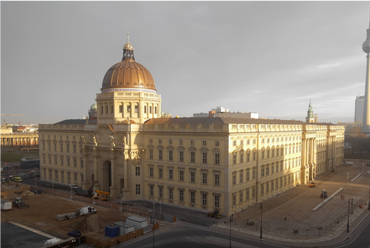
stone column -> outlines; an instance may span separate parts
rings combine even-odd
[[[111,166],[111,175],[112,185],[110,187],[110,193],[114,200],[115,199],[119,197],[119,194],[116,179],[116,175],[115,170],[116,166],[115,165],[115,161],[116,157],[114,153],[114,149],[112,147],[110,152]]]
[[[98,187],[100,190],[100,183],[98,175],[99,175],[98,164],[98,152],[96,147],[93,148],[94,165],[94,181],[98,181],[98,184],[95,184],[95,187]]]

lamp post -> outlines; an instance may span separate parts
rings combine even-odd
[[[230,240],[229,247],[231,248],[231,222],[233,222],[233,213],[230,217]]]
[[[154,216],[155,208],[155,204],[153,201],[153,219],[152,217],[153,221],[153,231],[152,229],[153,233],[153,248],[155,247],[155,243],[154,232],[154,223],[155,225]]]
[[[260,203],[261,218],[260,232],[260,238],[262,241],[262,203]]]
[[[348,187],[349,179],[349,173],[347,173],[347,185]]]

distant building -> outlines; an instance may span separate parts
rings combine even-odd
[[[306,122],[313,123],[317,123],[318,121],[318,117],[315,113],[314,115],[311,102],[311,99],[308,107],[308,109],[306,118]]]
[[[227,109],[223,107],[218,107],[214,109],[213,109],[207,113],[202,113],[204,112],[199,113],[195,113],[194,112],[193,117],[197,118],[204,117],[226,117],[239,118],[258,119],[258,113],[252,112],[241,112],[243,111],[235,112],[230,112],[229,109]]]
[[[365,100],[365,96],[356,96],[355,103],[355,113],[354,122],[361,122],[361,127],[362,125],[364,114],[364,108]]]

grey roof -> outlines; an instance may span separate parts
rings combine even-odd
[[[65,120],[55,123],[56,124],[86,124],[86,119],[69,119]]]
[[[212,124],[216,125],[229,124],[287,124],[300,125],[309,124],[305,122],[294,120],[267,119],[258,119],[244,118],[222,117],[201,117],[197,118],[191,117],[185,117],[183,118],[154,118],[149,120],[144,123],[147,124],[165,124],[169,125],[176,124],[180,124],[184,125],[189,124]],[[331,123],[309,123],[311,125],[334,125]]]

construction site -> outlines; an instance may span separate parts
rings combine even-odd
[[[109,226],[113,227],[113,223],[122,222],[126,222],[127,217],[134,215],[139,216],[149,221],[149,212],[143,210],[131,208],[128,206],[121,207],[121,205],[76,195],[74,195],[71,201],[69,193],[52,190],[44,189],[35,190],[29,185],[12,182],[2,182],[1,193],[1,201],[12,202],[12,208],[1,212],[1,219],[2,224],[6,222],[18,224],[26,227],[46,233],[61,240],[68,240],[72,238],[67,233],[73,230],[77,230],[81,232],[81,236],[85,237],[84,241],[98,247],[104,247],[113,243],[119,243],[137,236],[143,234],[145,230],[135,232],[128,235],[118,236],[112,241],[112,237],[106,236],[106,227]],[[88,206],[92,206],[91,208],[97,210],[88,215],[77,215],[72,218],[58,219],[58,215],[62,215],[65,213],[76,213],[76,210]],[[149,231],[154,227],[150,224],[145,231]],[[156,223],[155,228],[160,227]]]

